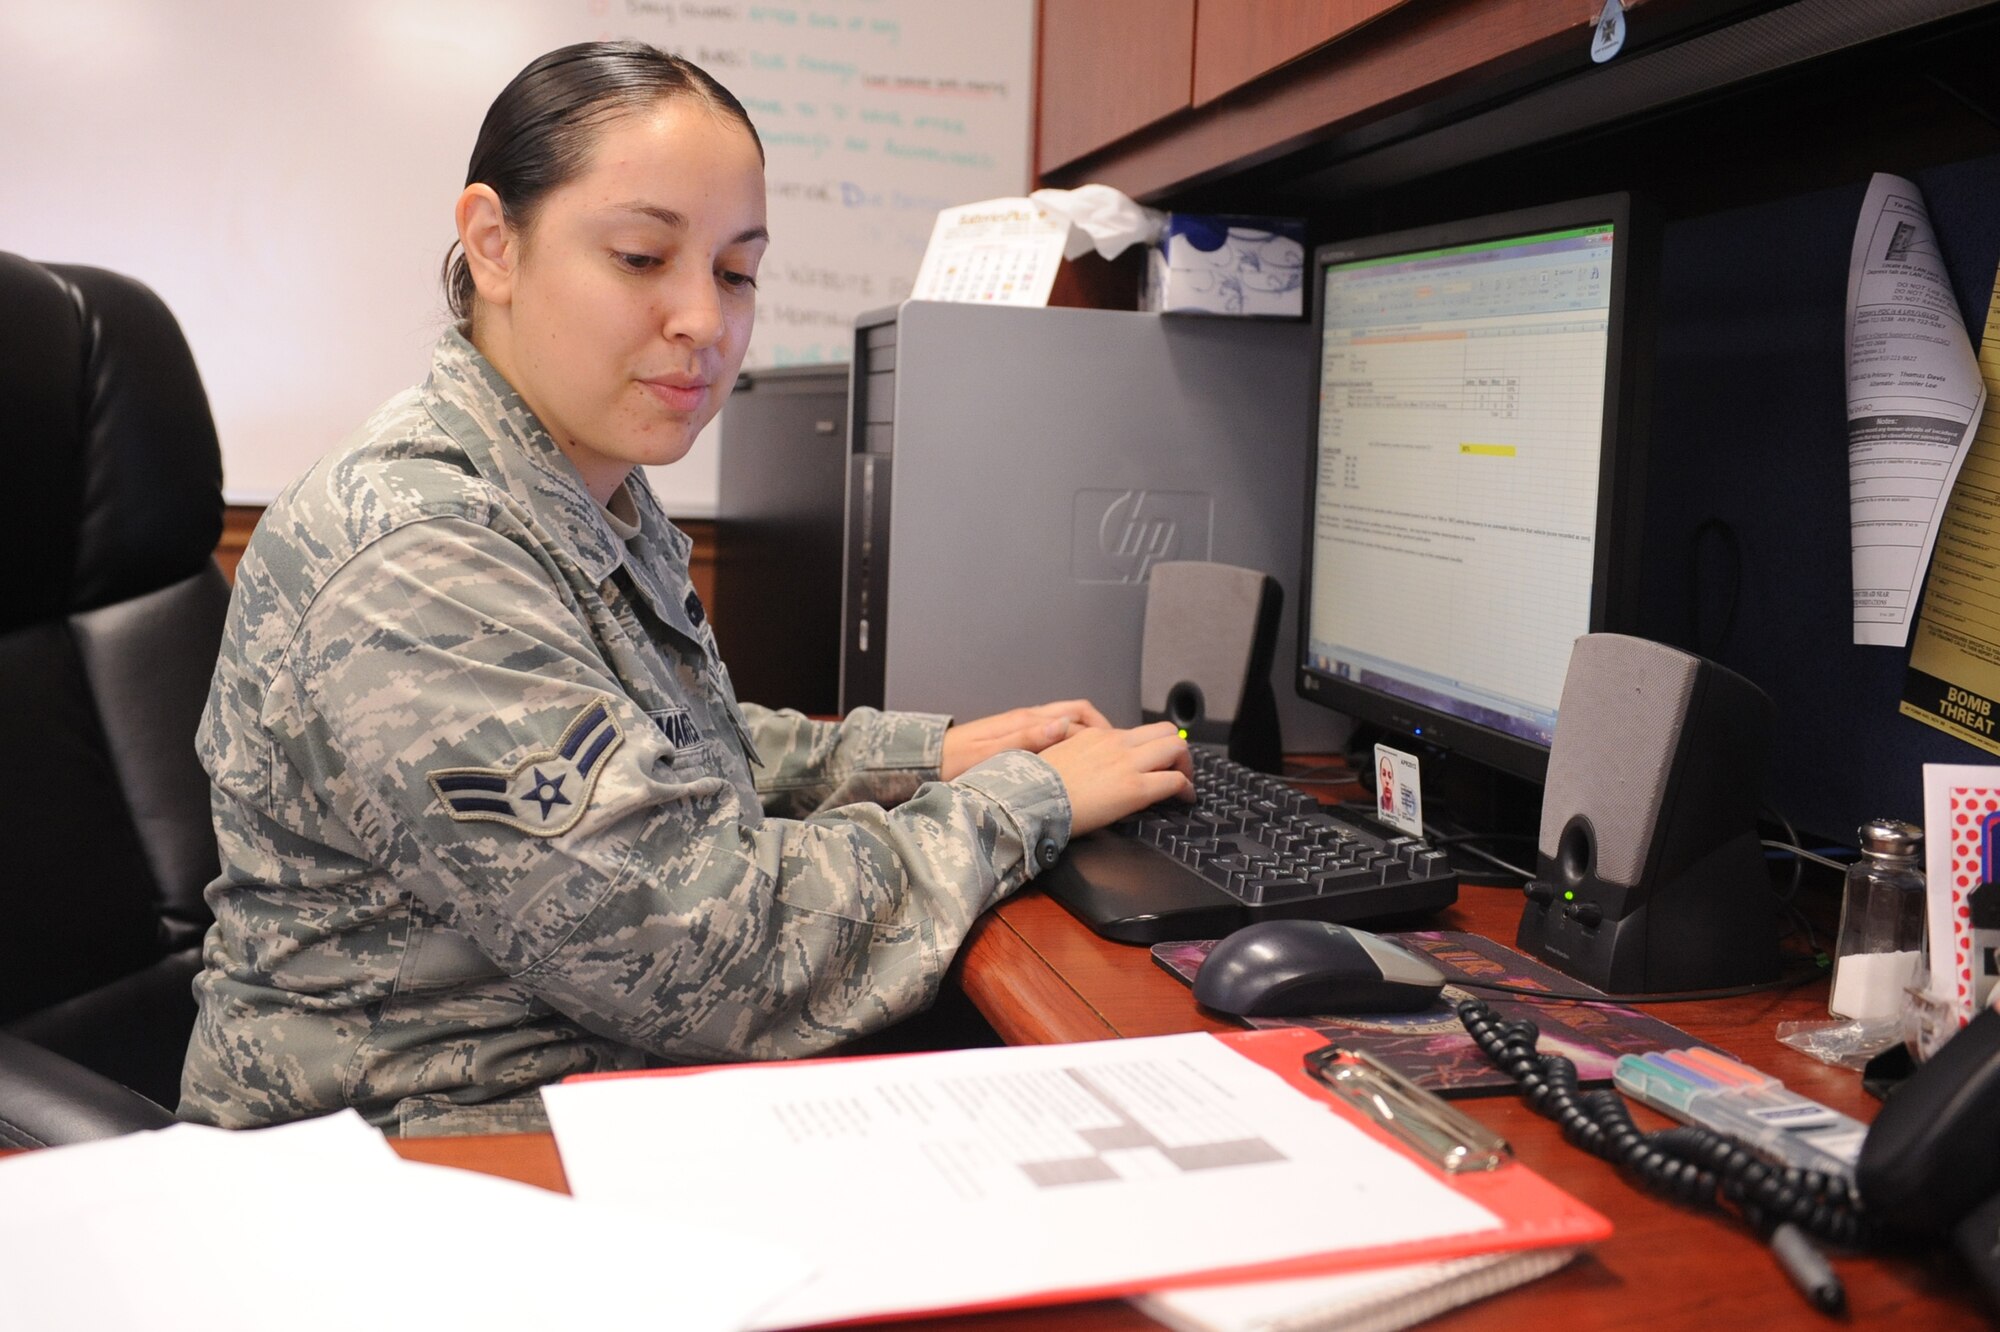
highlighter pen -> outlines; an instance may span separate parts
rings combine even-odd
[[[1684,1066],[1701,1070],[1710,1077],[1726,1085],[1748,1089],[1758,1088],[1784,1090],[1778,1080],[1737,1060],[1700,1047],[1692,1047],[1669,1053]]]
[[[1771,1251],[1789,1279],[1814,1308],[1828,1315],[1838,1315],[1845,1307],[1844,1287],[1825,1256],[1799,1227],[1789,1221],[1775,1226],[1770,1238]]]
[[[1728,1136],[1781,1164],[1820,1171],[1851,1180],[1866,1126],[1821,1104],[1791,1092],[1767,1074],[1706,1050],[1692,1049],[1620,1056],[1614,1068],[1614,1084],[1624,1093],[1674,1117]]]

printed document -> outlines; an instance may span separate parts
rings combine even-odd
[[[1872,179],[1855,232],[1849,276],[1847,320],[1848,411],[1854,642],[1898,646],[1907,642],[1923,577],[1970,438],[1986,402],[1986,392],[1923,200],[1914,183],[1880,172]]]
[[[1947,509],[1912,646],[1901,712],[1991,753],[2000,754],[1995,725],[2000,712],[2000,290],[1989,299],[1979,363],[1987,393],[1984,412]]]
[[[568,1181],[576,1198],[705,1219],[810,1254],[818,1274],[759,1316],[761,1328],[968,1306],[1123,1282],[1168,1281],[1192,1272],[1498,1229],[1499,1219],[1319,1101],[1212,1037],[1196,1035],[731,1069],[568,1083],[543,1090]]]

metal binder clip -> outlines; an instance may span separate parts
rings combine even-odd
[[[1304,1057],[1307,1071],[1348,1104],[1354,1106],[1447,1173],[1497,1169],[1513,1156],[1507,1141],[1367,1053],[1334,1045],[1310,1052]]]

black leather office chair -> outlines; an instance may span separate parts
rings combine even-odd
[[[84,1142],[173,1124],[173,1113],[128,1088],[34,1044],[0,1033],[0,1148],[30,1148]]]
[[[0,866],[0,1029],[61,1054],[170,1108],[195,1011],[189,988],[208,917],[201,892],[217,871],[206,780],[192,746],[219,643],[228,590],[213,557],[222,522],[220,455],[206,397],[178,323],[147,287],[100,269],[35,263],[0,252],[0,571]]]

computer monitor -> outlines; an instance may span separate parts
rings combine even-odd
[[[1544,777],[1572,642],[1585,632],[1625,628],[1639,508],[1638,366],[1631,363],[1636,241],[1629,198],[1606,196],[1330,244],[1317,248],[1310,276],[1319,346],[1318,395],[1299,635],[1299,694],[1383,728],[1433,760],[1451,755],[1538,784]]]

